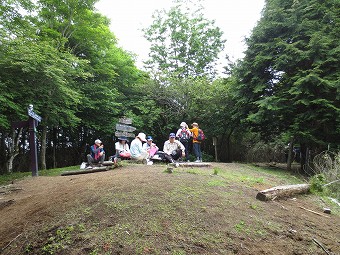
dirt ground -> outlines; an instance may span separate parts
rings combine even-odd
[[[257,201],[255,197],[258,191],[277,185],[288,184],[289,180],[280,178],[273,174],[254,170],[245,165],[214,163],[212,167],[199,169],[176,168],[173,173],[165,173],[166,165],[147,165],[130,164],[111,171],[80,175],[26,178],[0,189],[0,254],[232,254],[327,254],[323,249],[332,254],[340,254],[340,216],[333,214],[323,214],[323,207],[333,207],[315,195],[300,195],[295,198],[268,202]],[[301,207],[320,213],[319,215],[306,210]],[[214,169],[219,172],[216,176],[212,173]]]

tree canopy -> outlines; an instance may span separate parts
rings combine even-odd
[[[248,47],[245,57],[235,71],[239,81],[235,89],[240,110],[244,114],[240,117],[249,122],[254,129],[261,132],[264,137],[271,138],[276,135],[284,135],[294,138],[299,141],[314,146],[322,145],[339,141],[340,108],[339,99],[339,73],[336,66],[338,66],[339,46],[337,36],[339,32],[339,17],[337,13],[339,9],[339,2],[331,0],[325,1],[298,1],[268,0],[261,19],[246,42]]]
[[[216,74],[216,63],[218,59],[218,55],[224,48],[225,39],[222,39],[223,33],[220,28],[215,25],[215,21],[206,19],[202,12],[203,7],[199,5],[196,9],[189,8],[186,1],[179,1],[169,10],[158,10],[154,13],[152,25],[144,30],[144,36],[151,44],[149,56],[150,58],[146,63],[146,67],[152,71],[154,75],[171,76],[179,78],[208,76],[213,78]]]
[[[327,147],[339,147],[340,129],[339,42],[339,1],[295,0],[267,0],[261,18],[246,42],[245,58],[231,66],[228,78],[223,79],[216,77],[216,66],[219,54],[224,47],[223,33],[213,20],[205,19],[200,1],[177,0],[169,10],[159,10],[154,13],[152,25],[144,29],[145,37],[151,44],[149,59],[146,63],[146,71],[139,70],[135,65],[134,55],[116,44],[118,39],[109,29],[110,20],[94,9],[95,0],[61,0],[3,0],[0,10],[0,157],[7,160],[0,164],[1,172],[11,171],[8,167],[15,156],[25,158],[27,153],[27,130],[12,130],[11,122],[27,119],[26,109],[29,104],[34,104],[35,110],[44,120],[38,128],[39,148],[42,168],[77,164],[84,159],[87,146],[98,137],[107,144],[106,151],[114,152],[113,138],[115,125],[120,117],[125,116],[133,119],[133,125],[140,131],[153,135],[160,147],[170,132],[174,132],[182,121],[199,123],[207,136],[204,146],[205,154],[214,154],[213,137],[217,138],[218,158],[227,161],[249,159],[248,154],[265,145],[281,149],[283,144],[298,143],[317,152]],[[26,170],[25,160],[16,160],[12,166],[18,170]]]

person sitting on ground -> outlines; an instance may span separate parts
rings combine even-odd
[[[180,127],[177,132],[176,134],[176,138],[184,145],[185,149],[185,157],[187,162],[189,162],[189,145],[190,139],[192,136],[191,132],[189,131],[188,126],[185,121],[180,124]]]
[[[114,162],[116,163],[119,158],[123,160],[127,160],[131,158],[131,155],[128,143],[128,139],[124,136],[118,138],[118,142],[115,143],[115,147],[116,153],[114,157]]]
[[[102,143],[98,138],[90,148],[90,154],[87,155],[88,165],[89,165],[88,168],[93,168],[95,162],[100,164],[97,166],[102,166],[103,163],[105,158],[105,152],[103,148],[104,147]]]
[[[147,151],[143,149],[142,142],[146,142],[146,135],[143,133],[139,133],[131,143],[130,150],[131,155],[131,159],[136,160],[141,160],[143,161],[147,159],[148,157],[148,153]]]
[[[170,133],[169,136],[169,140],[165,141],[163,148],[164,153],[166,161],[167,161],[174,164],[175,160],[181,160],[183,156],[184,158],[185,156],[185,148],[183,144],[179,141],[175,139],[176,137],[175,133]]]
[[[150,159],[156,154],[159,149],[155,143],[153,143],[153,139],[152,136],[149,136],[146,138],[147,142],[143,144],[143,149],[147,151],[149,155],[148,159],[149,158]]]

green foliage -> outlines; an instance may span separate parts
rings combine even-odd
[[[324,188],[323,185],[325,184],[326,178],[324,174],[317,174],[312,177],[309,182],[311,186],[310,187],[311,192],[315,192],[318,193],[323,192]]]
[[[64,228],[58,228],[54,234],[55,235],[51,235],[48,240],[41,249],[43,254],[55,254],[59,251],[63,249],[66,245],[70,245],[72,242],[72,235],[76,229],[75,228],[75,227],[71,225]]]
[[[176,5],[167,10],[159,10],[154,13],[152,25],[144,30],[144,36],[151,43],[150,54],[150,60],[146,62],[148,68],[151,69],[156,77],[174,77],[181,78],[193,76],[194,77],[207,75],[211,77],[215,77],[215,69],[214,64],[216,61],[219,53],[223,50],[225,40],[222,40],[222,32],[219,28],[215,26],[214,22],[204,18],[202,12],[202,6],[198,5],[196,9],[190,10],[184,1],[177,1]]]
[[[320,191],[327,195],[340,200],[340,187],[339,183],[340,177],[340,151],[323,151],[323,152],[315,156],[313,160],[313,166],[315,175],[311,178],[312,183],[316,177],[318,181],[321,177],[323,183],[327,183]],[[316,187],[316,191],[318,191],[318,187]]]
[[[152,113],[150,109],[156,108],[153,100],[146,97],[146,87],[149,79],[146,74],[135,67],[134,56],[117,46],[117,38],[110,32],[108,19],[95,11],[94,6],[95,0],[77,1],[69,0],[65,1],[45,0],[34,1],[24,0],[17,0],[13,1],[5,0],[0,7],[0,19],[4,21],[0,27],[0,136],[1,140],[0,155],[7,160],[10,149],[4,139],[12,139],[9,134],[11,122],[27,119],[27,104],[33,104],[35,112],[42,116],[43,121],[38,128],[42,127],[42,134],[38,133],[38,138],[43,138],[41,150],[42,155],[58,148],[62,150],[70,146],[76,151],[84,149],[81,147],[99,137],[104,140],[112,140],[112,134],[118,118],[124,115],[135,117],[140,129],[157,122],[157,118]],[[45,158],[42,158],[42,166],[45,167]],[[28,139],[24,135],[21,139]],[[23,140],[21,144],[27,143]]]
[[[216,174],[217,176],[220,171],[220,169],[216,167],[213,169],[213,173],[215,176]]]
[[[318,144],[323,146],[327,143],[332,143],[339,139],[340,113],[338,80],[340,75],[336,68],[340,47],[337,40],[339,28],[336,24],[340,21],[337,12],[339,5],[339,1],[328,0],[322,2],[314,0],[292,1],[272,0],[267,2],[262,18],[254,29],[251,37],[246,40],[248,47],[244,60],[237,67],[234,72],[238,79],[234,95],[241,113],[239,117],[255,130],[261,133],[263,138],[269,140],[279,134],[286,133],[311,146]]]

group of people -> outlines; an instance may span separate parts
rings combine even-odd
[[[139,160],[149,165],[153,164],[153,160],[161,160],[167,162],[173,163],[176,161],[180,161],[185,160],[189,162],[189,143],[192,138],[193,150],[196,157],[196,162],[202,162],[201,142],[198,138],[199,134],[199,126],[197,122],[192,123],[192,127],[190,130],[186,123],[182,122],[177,132],[169,134],[169,139],[163,143],[163,151],[160,151],[156,144],[153,141],[153,136],[147,136],[143,133],[139,133],[132,141],[129,148],[127,137],[119,137],[117,142],[115,144],[115,148],[116,152],[112,159],[116,164],[119,159],[126,159]],[[88,164],[88,168],[92,168],[94,163],[99,163],[99,167],[103,164],[105,157],[105,153],[102,143],[98,138],[90,149],[90,154],[87,155]]]

